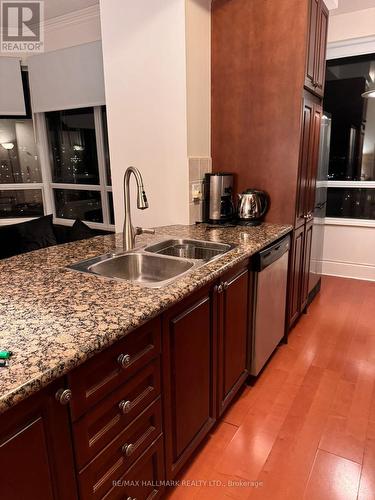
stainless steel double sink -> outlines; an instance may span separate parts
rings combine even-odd
[[[187,273],[224,254],[234,248],[234,245],[190,239],[169,239],[132,251],[106,254],[68,266],[68,268],[85,273],[93,274],[117,280],[124,280],[136,283],[146,287],[160,288],[169,284]]]

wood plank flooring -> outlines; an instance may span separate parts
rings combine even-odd
[[[236,401],[200,448],[189,464],[177,479],[186,482],[169,492],[168,500],[192,499],[197,500],[215,499],[328,500],[375,500],[375,283],[331,277],[324,277],[322,290],[289,337],[289,344],[279,348],[262,374],[253,387],[245,387]]]

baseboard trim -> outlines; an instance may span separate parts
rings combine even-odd
[[[333,261],[324,260],[322,263],[322,274],[327,275],[361,280],[370,281],[375,281],[375,266],[368,265],[348,262]]]

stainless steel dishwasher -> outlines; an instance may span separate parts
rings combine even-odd
[[[250,364],[249,368],[251,375],[257,376],[264,366],[284,336],[285,327],[287,285],[288,266],[290,242],[290,237],[288,236],[257,254],[253,260],[254,282],[254,300],[252,322]]]

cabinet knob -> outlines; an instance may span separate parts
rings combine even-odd
[[[228,282],[224,282],[223,285],[223,289],[226,290],[227,290],[229,286]]]
[[[132,408],[132,404],[131,401],[127,401],[123,400],[119,403],[119,409],[123,412],[121,413],[126,414],[130,412]]]
[[[72,395],[72,394],[71,390],[67,389],[61,389],[57,391],[55,395],[56,400],[62,405],[66,405],[67,404],[71,401]]]
[[[137,498],[133,497],[135,498],[131,497],[127,497],[127,499],[125,500],[137,500]]]
[[[128,367],[131,362],[131,356],[128,354],[120,354],[117,359],[117,361],[120,365],[120,366],[124,368]]]
[[[220,294],[223,292],[223,285],[221,282],[217,287],[217,293]]]
[[[122,447],[122,452],[128,457],[130,457],[134,451],[135,447],[134,444],[124,444]]]

